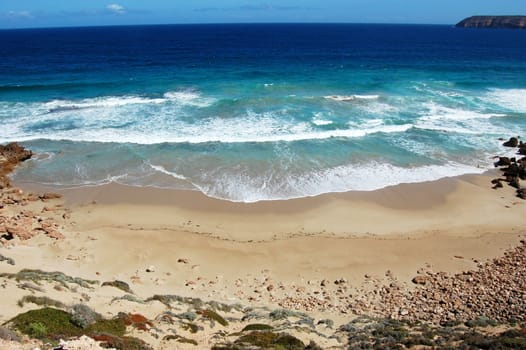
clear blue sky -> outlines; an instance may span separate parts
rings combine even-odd
[[[497,14],[502,15],[521,14],[526,15],[526,0],[276,0],[262,1],[236,0],[59,0],[0,0],[0,28],[48,27],[65,26],[190,23],[237,23],[274,22],[342,22],[365,23],[412,23],[453,24],[465,17],[478,14]]]

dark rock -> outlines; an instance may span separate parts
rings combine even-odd
[[[511,162],[510,158],[506,157],[499,157],[499,159],[495,164],[495,166],[507,166],[511,165],[512,162]]]
[[[520,189],[520,185],[518,177],[513,177],[509,183],[510,186],[516,188],[516,189]]]
[[[519,142],[517,138],[515,137],[511,137],[509,140],[503,143],[503,146],[508,147],[517,147],[519,144]]]
[[[502,185],[501,181],[498,181],[494,183],[493,189],[503,188],[503,183]]]
[[[515,164],[512,164],[506,168],[502,169],[504,170],[504,175],[507,176],[516,177],[517,175],[518,177],[521,172],[521,168],[518,164],[514,163]]]

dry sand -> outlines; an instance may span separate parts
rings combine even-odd
[[[72,210],[71,217],[64,228],[67,238],[53,244],[31,244],[14,248],[10,255],[27,266],[62,270],[88,278],[118,278],[128,281],[135,273],[142,274],[151,265],[156,267],[157,289],[169,292],[189,290],[184,284],[199,277],[204,281],[222,280],[222,289],[213,296],[222,300],[234,300],[234,281],[239,278],[245,280],[261,277],[263,271],[275,281],[287,284],[298,284],[325,279],[344,278],[360,284],[366,275],[383,275],[388,269],[402,281],[408,282],[420,267],[429,266],[436,271],[457,272],[474,266],[473,260],[482,260],[498,256],[504,250],[516,245],[525,232],[526,203],[514,197],[512,189],[506,188],[496,191],[490,188],[491,174],[480,176],[464,176],[427,183],[401,185],[371,192],[355,192],[284,201],[263,202],[251,204],[235,203],[208,198],[198,192],[129,187],[115,184],[58,191],[65,196],[66,206]],[[212,288],[201,288],[197,282],[192,293],[210,297]],[[148,293],[148,284],[136,287]],[[188,263],[178,263],[178,259],[187,259]]]

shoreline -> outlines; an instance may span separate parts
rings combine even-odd
[[[1,191],[6,206],[0,212],[9,221],[4,225],[40,225],[43,233],[2,242],[0,254],[12,260],[13,266],[0,261],[1,281],[7,292],[0,318],[4,322],[25,311],[35,310],[38,305],[19,302],[29,294],[26,284],[12,279],[25,268],[39,275],[56,270],[68,276],[97,281],[96,287],[64,289],[49,281],[31,293],[74,305],[80,303],[100,312],[109,320],[119,313],[138,314],[156,324],[145,332],[131,331],[132,335],[160,349],[174,348],[168,337],[172,326],[160,322],[174,308],[199,315],[206,307],[223,313],[233,325],[221,328],[232,334],[260,318],[308,343],[313,340],[324,348],[345,348],[347,334],[341,329],[363,315],[401,321],[424,321],[436,326],[451,320],[467,321],[488,313],[502,322],[508,320],[503,312],[515,315],[526,307],[523,301],[515,301],[517,309],[509,309],[505,298],[494,295],[492,290],[520,299],[525,280],[513,278],[523,275],[526,231],[524,224],[525,201],[515,197],[515,189],[508,186],[494,190],[491,181],[499,173],[491,171],[481,175],[466,175],[421,183],[403,184],[373,191],[326,194],[308,198],[250,203],[238,203],[210,198],[199,192],[133,187],[115,184],[67,189],[18,182]],[[206,318],[198,318],[199,333],[178,330],[184,337],[210,347],[216,343],[214,324],[206,325]],[[310,331],[306,332],[290,321],[299,315],[308,315]],[[481,298],[480,306],[466,308],[465,298]],[[288,313],[283,322],[274,319],[268,314],[277,311]],[[116,282],[131,289],[128,293],[104,285]],[[156,336],[156,331],[166,335],[162,340]],[[322,326],[328,319],[334,327]],[[230,334],[221,339],[228,343]]]
[[[402,184],[372,191],[354,191],[342,193],[331,193],[305,198],[247,203],[232,202],[208,197],[200,192],[191,190],[178,190],[128,186],[115,183],[91,187],[81,187],[64,189],[25,183],[16,184],[28,190],[40,192],[57,192],[63,196],[65,205],[79,217],[74,219],[86,228],[103,227],[127,227],[131,229],[170,230],[200,234],[221,239],[244,242],[273,240],[293,237],[310,236],[343,237],[350,238],[381,237],[408,238],[423,237],[439,233],[469,237],[475,237],[484,233],[500,231],[513,232],[522,228],[523,222],[519,216],[525,204],[513,196],[513,189],[506,187],[497,191],[491,188],[491,179],[497,175],[493,170],[481,175],[467,175],[445,178],[429,182]]]

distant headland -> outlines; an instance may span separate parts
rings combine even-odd
[[[521,29],[526,29],[526,16],[473,16],[463,20],[456,24],[456,27],[471,28],[498,28]]]

